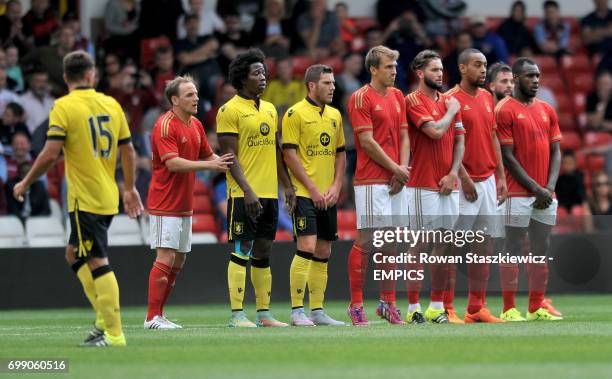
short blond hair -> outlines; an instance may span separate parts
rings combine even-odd
[[[166,82],[166,85],[164,93],[169,103],[172,104],[171,97],[179,95],[179,89],[181,84],[186,83],[190,83],[194,84],[197,89],[197,85],[194,79],[188,75],[183,76],[178,76],[171,80]]]
[[[386,56],[396,61],[399,57],[399,53],[397,50],[393,50],[383,45],[379,45],[374,47],[369,50],[365,58],[365,67],[369,74],[370,71],[370,67],[378,68],[380,64],[381,58],[382,56]]]

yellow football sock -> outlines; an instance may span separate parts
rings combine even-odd
[[[243,305],[246,275],[246,267],[248,260],[243,258],[236,254],[232,253],[228,265],[228,269],[227,273],[230,301],[232,311],[243,310]]]
[[[307,252],[298,250],[294,256],[290,268],[290,282],[291,300],[292,308],[298,308],[303,307],[303,301],[311,264],[311,260],[312,254]]]
[[[106,332],[112,336],[122,336],[122,326],[120,313],[119,288],[115,274],[107,264],[92,271],[92,275],[94,282],[97,295],[97,304],[103,317],[106,328]]]
[[[268,258],[262,259],[258,259],[251,257],[250,275],[256,298],[256,311],[269,310],[272,285],[272,278],[270,266]]]
[[[75,272],[77,277],[81,283],[86,296],[95,312],[96,316],[95,325],[100,329],[104,330],[105,328],[104,320],[97,304],[96,293],[94,281],[89,267],[84,260],[78,260],[71,266]]]
[[[308,279],[309,294],[310,310],[323,309],[324,294],[326,289],[328,277],[327,269],[328,267],[328,259],[321,259],[313,257],[310,268]]]

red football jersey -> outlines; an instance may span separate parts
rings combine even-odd
[[[562,137],[556,113],[550,105],[536,98],[533,104],[526,105],[511,97],[507,97],[500,101],[495,109],[498,136],[501,145],[513,145],[514,155],[528,175],[541,186],[545,187],[548,181],[550,157],[550,143],[561,141]],[[522,197],[533,196],[506,171],[508,186],[508,195],[512,197]]]
[[[193,195],[195,183],[195,172],[181,173],[169,171],[165,164],[166,159],[177,157],[193,161],[210,157],[213,152],[207,140],[202,124],[195,117],[191,117],[187,125],[172,111],[169,111],[159,117],[152,131],[151,137],[152,159],[152,179],[149,187],[147,208],[150,214],[161,216],[176,216],[180,217],[189,216],[193,213]]]
[[[396,163],[400,164],[400,129],[407,129],[408,125],[406,120],[405,107],[401,91],[395,88],[389,88],[384,96],[377,92],[374,88],[367,84],[352,94],[349,100],[349,116],[355,138],[355,144],[357,155],[356,171],[353,185],[380,184],[389,184],[392,174],[373,160],[363,151],[358,138],[359,133],[366,131],[372,131],[374,139],[391,159]]]
[[[433,100],[418,89],[405,97],[408,120],[410,125],[411,163],[412,168],[408,186],[436,191],[440,191],[439,181],[448,174],[452,166],[455,134],[465,134],[462,124],[460,111],[456,114],[455,118],[442,138],[435,140],[426,135],[420,128],[428,121],[436,121],[442,118],[447,111],[445,101],[449,97],[439,92],[437,101]]]
[[[488,91],[479,88],[475,96],[470,95],[458,85],[457,85],[450,90],[445,94],[454,97],[461,103],[461,117],[464,128],[466,132],[465,139],[465,150],[463,160],[463,164],[467,172],[474,181],[482,181],[493,175],[497,165],[497,161],[492,140],[495,129],[494,103],[492,95]]]

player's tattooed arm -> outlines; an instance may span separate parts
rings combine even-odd
[[[433,139],[438,139],[442,138],[454,120],[456,115],[460,109],[460,103],[453,97],[451,97],[447,99],[446,98],[445,102],[447,109],[446,113],[442,118],[437,121],[427,121],[421,126],[421,130],[428,136]]]
[[[531,178],[515,157],[513,151],[515,146],[511,145],[502,145],[501,147],[503,160],[505,167],[516,181],[524,187],[531,193],[535,194],[536,200],[533,207],[540,209],[546,209],[552,202],[552,193],[539,185],[536,181]]]
[[[238,150],[237,135],[225,134],[223,135],[218,135],[218,141],[223,155],[224,154],[234,154],[233,163],[230,167],[229,170],[233,178],[244,193],[245,210],[248,216],[253,217],[257,217],[263,208],[259,201],[259,199],[250,186],[237,158],[239,152]]]
[[[439,183],[440,187],[440,194],[445,195],[451,194],[455,187],[455,183],[458,177],[458,173],[460,168],[463,157],[464,151],[464,134],[456,134],[454,138],[453,159],[452,163],[451,168],[448,174],[441,179]]]

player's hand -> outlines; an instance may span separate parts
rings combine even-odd
[[[410,173],[408,166],[400,165],[396,165],[393,171],[393,176],[395,176],[397,180],[403,183],[407,182],[409,178],[409,171]]]
[[[462,189],[465,199],[469,202],[475,202],[478,198],[478,194],[476,190],[475,185],[472,179],[468,176],[465,176],[467,177],[461,179],[461,183]]]
[[[322,210],[326,210],[327,208],[326,202],[324,197],[315,186],[314,188],[309,189],[309,195],[315,206],[315,208]]]
[[[545,188],[540,187],[536,190],[535,195],[536,198],[534,204],[533,202],[533,207],[537,209],[545,209],[549,207],[552,203],[552,192],[549,190]]]
[[[452,173],[449,173],[449,174],[443,177],[439,182],[440,189],[439,193],[445,196],[451,194],[455,187],[455,183],[457,179],[457,175]]]
[[[390,195],[394,195],[400,192],[404,186],[404,183],[400,182],[397,178],[396,176],[393,176],[390,181],[389,186],[390,184],[390,189],[389,193]]]
[[[341,189],[340,186],[332,185],[323,195],[327,208],[330,208],[336,204],[338,200],[340,193]]]
[[[230,167],[233,164],[234,156],[232,153],[228,153],[211,160],[207,161],[210,170],[222,172],[226,172]]]
[[[496,184],[497,191],[497,195],[498,205],[500,205],[504,203],[507,197],[508,193],[506,178],[505,177],[501,177],[497,179],[497,186]]]
[[[144,208],[140,196],[138,192],[134,187],[130,190],[123,190],[123,202],[124,208],[127,212],[130,218],[135,218],[142,214]]]
[[[459,111],[461,106],[458,100],[455,98],[451,96],[445,100],[446,109],[454,114],[455,114]]]
[[[292,214],[296,204],[296,201],[295,188],[292,186],[284,189],[284,192],[285,204],[288,214]]]
[[[16,184],[13,189],[13,194],[14,198],[20,202],[24,202],[24,195],[27,191],[29,187],[24,180],[22,180]]]
[[[257,218],[263,210],[263,207],[260,202],[256,194],[251,190],[244,193],[245,210],[247,215],[252,218]]]

